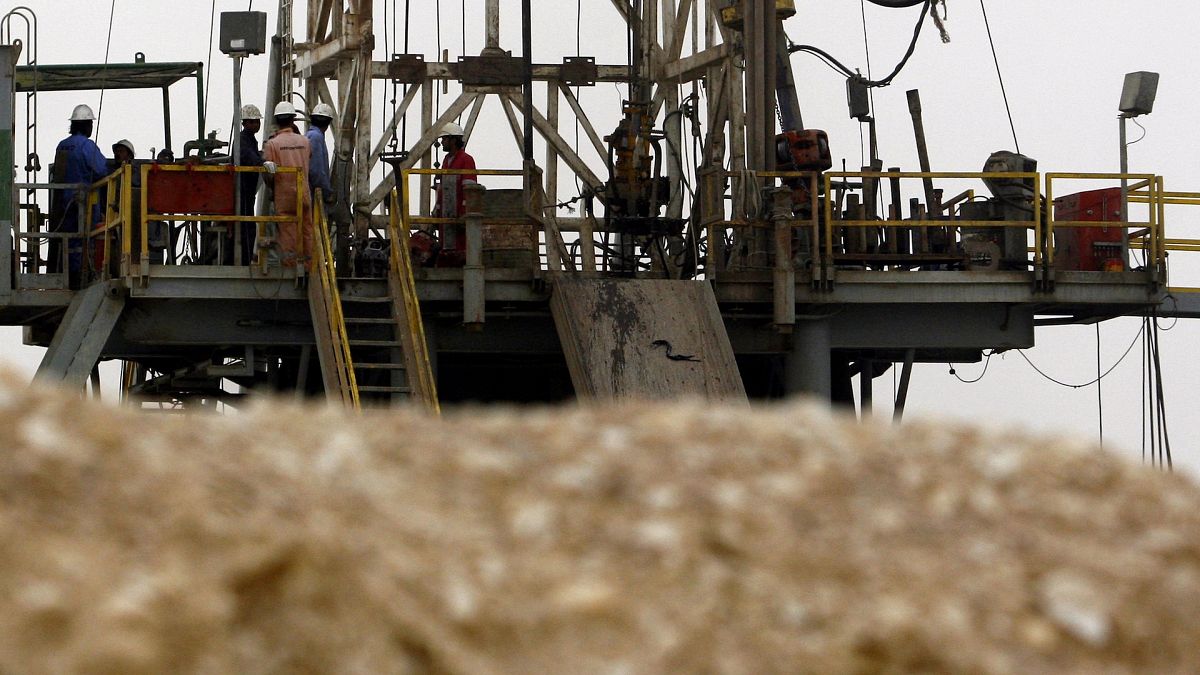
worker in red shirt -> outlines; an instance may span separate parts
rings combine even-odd
[[[436,200],[433,217],[460,218],[464,215],[465,198],[464,185],[477,181],[477,175],[473,174],[445,175],[441,176],[436,186]],[[451,170],[476,170],[475,159],[465,151],[464,129],[456,123],[449,123],[443,127],[440,142],[442,149],[447,153],[441,168]],[[443,256],[448,260],[462,260],[465,254],[466,240],[463,224],[439,224],[439,234]]]

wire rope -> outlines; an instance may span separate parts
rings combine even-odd
[[[996,71],[1014,143],[1015,150],[1020,154],[1020,148],[1011,108],[1009,102],[1004,81],[1002,74],[988,17],[985,4],[985,0],[980,0],[980,5],[982,14],[990,45]]]
[[[101,77],[102,83],[106,76],[110,53],[112,30],[114,21],[116,0],[112,0],[110,7],[110,14],[107,33],[104,64]],[[106,87],[101,86],[100,97],[96,115],[95,130],[94,138],[99,138],[100,124]]]
[[[206,55],[205,72],[209,75],[205,83],[204,103],[203,107],[204,119],[207,120],[209,97],[209,92],[212,80],[211,63],[216,11],[216,0],[212,0],[210,14],[210,25],[207,56]]]

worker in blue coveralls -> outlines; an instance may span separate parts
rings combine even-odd
[[[331,124],[334,114],[333,108],[329,104],[321,103],[314,107],[310,115],[310,124],[306,134],[311,150],[311,156],[308,176],[310,188],[314,191],[321,190],[323,200],[326,205],[334,202],[335,197],[331,183],[329,155],[324,134]]]
[[[106,158],[91,137],[95,118],[93,111],[88,105],[80,104],[75,107],[70,118],[70,135],[58,144],[55,154],[53,180],[57,183],[92,184],[108,174]],[[80,204],[86,197],[85,193],[77,195],[74,188],[60,190],[51,211],[51,232],[75,233],[81,231]],[[78,287],[82,260],[83,243],[81,239],[71,239],[69,246],[69,275],[71,288]],[[61,272],[62,239],[51,239],[48,265],[50,272]],[[89,226],[100,219],[98,203],[90,221],[83,226]]]

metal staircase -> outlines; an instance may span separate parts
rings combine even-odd
[[[435,385],[408,253],[407,233],[397,226],[398,209],[394,210],[389,226],[393,245],[386,293],[378,295],[357,293],[342,295],[340,284],[354,284],[360,280],[337,277],[327,218],[318,198],[315,210],[313,277],[309,282],[309,296],[317,345],[327,396],[357,410],[365,403],[381,406],[401,402],[419,403],[435,413],[439,411]]]

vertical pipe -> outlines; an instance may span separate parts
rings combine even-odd
[[[923,125],[923,117],[919,91],[914,89],[907,92],[908,104],[913,124],[919,162],[921,171],[926,173],[931,171],[925,132]],[[932,178],[924,177],[923,184],[926,208],[931,210],[934,200]]]
[[[817,397],[822,401],[830,402],[832,393],[832,375],[831,360],[832,340],[830,319],[812,319],[797,322],[793,331],[791,350],[785,357],[785,391],[789,395],[805,394]]]
[[[463,270],[463,322],[468,329],[480,330],[485,320],[484,271],[482,260],[482,204],[485,188],[477,183],[464,185],[464,212],[466,244],[465,264]],[[548,256],[554,254],[548,251]]]
[[[1120,220],[1127,222],[1131,221],[1128,212],[1128,180],[1126,176],[1129,171],[1127,133],[1127,124],[1128,114],[1122,113],[1119,117],[1120,167],[1121,178],[1120,183]],[[1129,232],[1128,228],[1122,227],[1121,258],[1123,268],[1127,268],[1128,254],[1128,236]]]
[[[523,95],[524,139],[524,159],[532,162],[534,158],[533,139],[533,110],[532,49],[532,33],[530,0],[522,0],[524,78]]]
[[[900,167],[892,167],[888,169],[888,173],[893,175],[889,177],[889,183],[891,200],[889,216],[889,220],[896,221],[903,219],[903,205],[899,175]],[[908,254],[910,250],[909,243],[909,229],[904,227],[891,227],[888,237],[891,243],[890,252],[901,254]]]
[[[774,322],[778,331],[785,333],[791,332],[796,320],[795,275],[792,247],[792,192],[790,188],[780,187],[772,190],[772,216],[774,231],[774,243],[775,263],[773,273]]]
[[[204,98],[204,79],[203,64],[198,62],[196,72],[197,94],[197,139],[203,139],[205,135],[204,131],[205,127]]]
[[[170,150],[172,146],[171,125],[171,109],[169,88],[164,86],[162,90],[164,122],[164,148]]]
[[[246,215],[241,213],[241,179],[236,169],[240,162],[241,99],[241,82],[243,57],[234,55],[233,60],[233,86],[234,128],[232,132],[231,157],[231,164],[235,167],[234,178],[234,215]],[[232,260],[234,265],[240,265],[242,258],[242,241],[241,230],[244,225],[241,221],[232,222],[233,230],[233,247]]]

